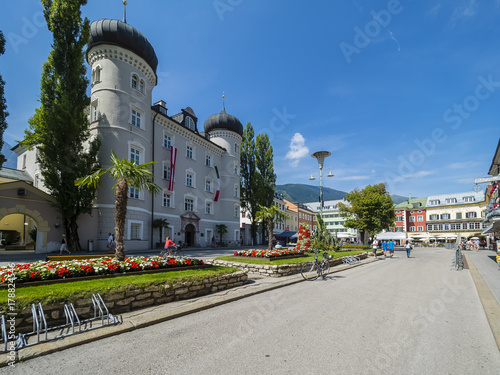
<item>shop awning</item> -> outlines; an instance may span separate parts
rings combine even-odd
[[[407,238],[406,233],[407,232],[383,232],[376,235],[376,237],[377,240],[391,240],[389,239],[396,240],[403,240]]]
[[[341,232],[336,234],[336,236],[339,238],[354,238],[358,237],[354,234],[345,232]]]
[[[296,231],[285,231],[277,235],[274,236],[276,237],[283,237],[287,238],[291,237],[297,233]]]
[[[481,235],[485,235],[486,234],[500,231],[500,220],[495,220],[494,222],[484,229]]]

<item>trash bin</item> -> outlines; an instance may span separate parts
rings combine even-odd
[[[88,240],[88,251],[91,252],[94,250],[94,246],[93,239],[89,239],[91,240]]]

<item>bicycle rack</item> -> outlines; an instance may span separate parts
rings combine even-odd
[[[464,267],[464,263],[462,251],[459,247],[455,250],[455,254],[453,262],[453,267],[458,271],[463,270]]]
[[[2,315],[0,321],[1,336],[2,340],[4,343],[4,352],[7,352],[8,341],[7,334],[5,319],[5,317],[6,316]]]
[[[65,318],[65,324],[52,327],[48,326],[41,303],[36,304],[32,304],[33,331],[28,333],[16,335],[16,350],[41,343],[55,340],[72,335],[111,325],[123,323],[123,318],[112,315],[109,311],[100,294],[93,294],[91,298],[93,306],[93,317],[82,320],[79,318],[75,308],[72,303],[64,305],[63,310]],[[1,336],[4,343],[4,348],[0,352],[7,352],[8,340],[5,318],[3,314],[0,319],[1,329]],[[99,321],[100,325],[92,324]]]
[[[356,264],[360,262],[360,258],[355,256],[345,256],[341,258],[343,259],[342,260],[343,264],[347,264],[351,265]]]

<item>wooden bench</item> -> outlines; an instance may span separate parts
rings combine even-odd
[[[93,259],[98,258],[109,257],[114,258],[116,254],[112,253],[114,254],[94,254],[90,255],[84,254],[76,254],[62,255],[46,256],[46,261],[62,261],[67,260],[88,259]]]

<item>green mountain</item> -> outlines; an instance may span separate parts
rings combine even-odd
[[[283,194],[283,197],[291,202],[307,203],[308,202],[315,202],[319,201],[319,186],[314,186],[302,184],[286,184],[282,185],[275,185],[275,193],[279,194]],[[336,200],[344,198],[346,193],[341,191],[325,187],[323,189],[323,201],[332,200]]]
[[[291,202],[307,203],[308,202],[319,202],[319,187],[303,184],[284,184],[284,185],[275,185],[275,192],[278,194],[283,194],[283,197]],[[323,201],[344,199],[346,192],[345,192],[325,187],[323,189]],[[396,195],[390,195],[396,205],[407,200],[407,197]]]

